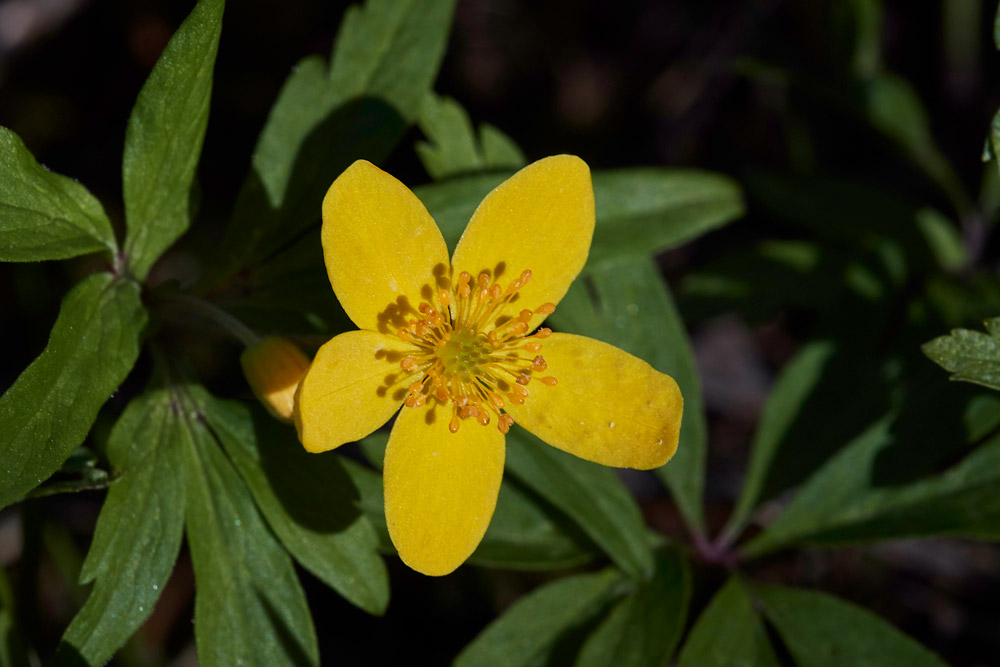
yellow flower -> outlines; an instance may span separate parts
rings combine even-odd
[[[311,364],[305,354],[293,343],[282,337],[268,337],[249,347],[242,354],[240,360],[243,371],[249,385],[258,399],[271,414],[282,421],[292,423],[294,398],[299,383]]]
[[[551,445],[585,459],[610,466],[646,469],[662,466],[676,451],[683,401],[675,381],[643,361],[603,342],[539,327],[585,264],[594,228],[594,201],[589,169],[577,156],[559,155],[530,164],[488,194],[473,215],[449,262],[445,240],[423,205],[402,183],[366,161],[357,161],[333,182],[323,202],[322,242],[329,279],[342,307],[360,330],[337,335],[319,350],[296,395],[295,420],[301,442],[309,452],[322,452],[365,437],[385,423],[405,403],[391,431],[384,462],[384,498],[388,532],[404,563],[425,575],[447,575],[469,557],[483,537],[494,510],[503,470],[506,432],[516,422]]]

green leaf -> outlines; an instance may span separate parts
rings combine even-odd
[[[553,325],[563,330],[583,334],[614,345],[645,360],[658,370],[672,376],[677,381],[685,400],[678,451],[667,464],[655,471],[670,489],[684,518],[695,532],[704,531],[704,517],[701,503],[707,442],[707,426],[702,402],[700,381],[687,334],[670,294],[656,266],[649,259],[625,259],[592,267],[581,280],[575,282],[551,318]]]
[[[879,468],[897,464],[889,462],[890,447],[898,442],[900,426],[887,418],[878,422],[857,438],[809,480],[792,502],[766,530],[745,546],[744,555],[755,557],[792,544],[819,545],[841,545],[904,537],[925,537],[941,535],[957,535],[990,540],[1000,540],[1000,495],[996,492],[1000,479],[1000,435],[996,435],[944,473],[904,484],[886,484],[880,480]],[[990,431],[996,428],[997,403],[993,401]],[[909,439],[920,434],[910,433],[902,444],[910,450]],[[982,430],[970,423],[969,429]]]
[[[221,28],[224,0],[199,0],[198,4],[169,41],[138,96],[127,126],[123,159],[123,190],[127,229],[126,252],[130,269],[137,278],[144,279],[155,261],[189,228],[192,213],[191,193],[208,119],[214,66]]]
[[[183,469],[187,487],[186,526],[196,582],[195,615],[195,636],[200,664],[208,667],[238,665],[319,665],[317,641],[307,601],[297,579],[292,561],[268,529],[254,504],[251,494],[205,423],[208,418],[203,409],[211,410],[211,405],[200,406],[185,393],[181,405],[186,427],[183,445]]]
[[[768,638],[764,627],[744,586],[734,575],[715,596],[696,622],[681,651],[677,667],[778,667],[779,663]]]
[[[1000,390],[1000,316],[984,321],[987,333],[964,329],[954,329],[949,336],[941,336],[923,345],[922,350],[933,361],[951,373],[950,379],[968,382],[994,389]]]
[[[429,92],[441,62],[454,8],[454,0],[369,0],[362,6],[352,6],[346,11],[340,27],[329,67],[317,55],[301,60],[284,85],[255,148],[250,177],[241,192],[224,243],[228,260],[220,273],[223,279],[242,266],[253,266],[289,242],[319,219],[322,199],[331,182],[357,158],[378,163],[387,156],[416,118],[423,97]]]
[[[597,223],[589,259],[590,266],[606,259],[624,256],[647,257],[685,244],[742,216],[744,211],[741,189],[735,181],[723,175],[700,170],[635,168],[594,172],[593,177]]]
[[[111,463],[123,473],[110,489],[101,511],[91,546],[80,576],[81,584],[97,581],[85,604],[64,634],[56,658],[58,664],[102,664],[113,655],[149,616],[172,570],[180,548],[183,528],[184,479],[181,473],[183,426],[178,414],[179,404],[165,389],[149,392],[130,403],[110,435],[107,452]]]
[[[691,592],[691,575],[688,561],[678,549],[671,548],[663,555],[657,555],[654,578],[620,601],[585,642],[576,663],[577,667],[604,667],[611,664],[620,667],[654,667],[665,665],[677,646],[685,626]]]
[[[835,348],[830,341],[817,341],[804,346],[782,370],[773,387],[761,414],[752,442],[750,458],[737,505],[723,534],[732,537],[741,532],[750,514],[762,498],[766,478],[781,444],[787,436],[809,396],[819,382]]]
[[[834,667],[863,665],[869,667],[946,667],[946,663],[929,651],[868,610],[826,594],[771,585],[754,585],[753,592],[762,603],[765,616],[775,626],[799,667]]]
[[[489,667],[494,666],[515,667],[532,665],[544,658],[563,634],[587,620],[609,600],[620,580],[620,575],[611,568],[598,573],[565,577],[547,584],[518,600],[493,622],[460,653],[454,663],[455,667]]]
[[[735,182],[723,175],[694,170],[642,168],[592,172],[595,200],[596,227],[589,260],[591,264],[622,255],[647,256],[680,246],[743,215],[742,191]],[[505,173],[466,176],[415,188],[415,192],[439,225],[449,247],[453,249],[476,207],[486,195],[511,174]]]
[[[995,15],[994,19],[993,34],[993,38],[996,49],[1000,50],[1000,5],[998,5]]]
[[[111,225],[100,203],[84,186],[72,179],[57,174],[38,164],[18,136],[7,128],[0,127],[0,261],[36,261],[67,258],[98,251],[106,251],[111,257],[117,253],[117,246]]]
[[[960,214],[966,214],[971,207],[971,202],[951,164],[938,147],[933,137],[928,114],[917,92],[907,80],[891,72],[884,72],[859,83],[856,97],[866,118],[875,128],[895,142],[921,170],[949,196]]]
[[[86,436],[100,408],[131,370],[138,356],[141,332],[146,322],[146,313],[140,301],[139,288],[134,282],[117,279],[106,272],[85,277],[65,298],[46,347],[0,399],[0,500],[0,509],[16,501],[55,472]]]
[[[645,523],[637,503],[612,469],[580,459],[549,446],[521,428],[511,430],[507,437],[506,466],[508,471],[533,491],[570,517],[611,559],[633,578],[646,579],[651,578],[654,568],[653,557],[647,540]]]
[[[484,567],[515,570],[543,570],[574,567],[591,560],[598,552],[594,544],[564,515],[543,499],[509,476],[502,483],[493,517],[482,541],[467,563]],[[383,549],[388,553],[395,553],[388,536],[384,516],[382,479],[380,473],[345,459],[344,466],[360,494],[360,505],[379,532]],[[375,467],[381,468],[388,435],[384,433],[376,433],[362,441],[362,452]]]
[[[389,602],[389,582],[385,565],[377,551],[378,542],[374,529],[357,507],[357,492],[336,454],[309,454],[299,444],[292,430],[257,411],[252,420],[249,409],[239,403],[218,401],[204,393],[198,397],[209,425],[248,485],[261,512],[281,542],[303,566],[352,603],[373,614],[383,614]]]
[[[515,143],[493,126],[482,126],[478,139],[469,115],[454,99],[428,93],[421,106],[418,124],[428,140],[417,142],[416,151],[425,168],[433,179],[440,180],[460,174],[493,169],[512,169],[524,166],[525,158]]]

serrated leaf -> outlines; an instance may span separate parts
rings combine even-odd
[[[848,602],[823,593],[769,585],[754,585],[753,592],[762,603],[764,614],[778,631],[799,667],[838,667],[850,665],[863,665],[867,667],[947,667],[945,662],[910,638],[871,612]]]
[[[301,61],[284,85],[258,141],[253,158],[251,175],[241,192],[223,245],[229,258],[221,272],[223,279],[241,266],[253,266],[289,242],[319,219],[322,198],[333,179],[355,160],[363,158],[378,163],[386,157],[416,117],[420,103],[430,89],[443,56],[455,0],[369,0],[362,6],[349,7],[340,26],[329,68],[318,55]]]
[[[100,408],[132,369],[139,352],[141,333],[146,321],[146,313],[140,300],[140,289],[134,282],[118,279],[106,272],[85,277],[65,298],[46,347],[0,399],[0,508],[16,501],[55,472],[86,436]]]
[[[187,488],[185,522],[196,582],[195,615],[195,636],[200,664],[206,667],[227,667],[234,664],[270,666],[319,664],[317,641],[307,601],[297,579],[291,559],[268,529],[254,504],[250,491],[224,454],[222,447],[205,424],[206,416],[199,405],[185,393],[182,408],[185,420],[183,469]]]
[[[993,389],[1000,390],[1000,317],[984,321],[988,333],[964,329],[954,329],[950,335],[939,337],[923,345],[922,350],[933,361],[951,373],[950,379],[974,383]]]
[[[779,663],[768,638],[764,627],[743,584],[734,575],[715,596],[695,623],[680,653],[677,667],[778,667]]]
[[[701,395],[701,385],[687,333],[667,288],[656,266],[648,259],[624,258],[614,262],[606,262],[593,267],[571,287],[550,320],[555,326],[566,331],[583,334],[614,345],[645,360],[658,370],[672,376],[677,382],[685,399],[678,451],[669,462],[654,472],[669,486],[684,518],[695,531],[704,531],[704,520],[701,502],[707,441],[707,427]]]
[[[769,394],[754,434],[749,461],[736,507],[723,534],[734,536],[741,531],[751,512],[761,500],[767,475],[781,444],[794,424],[803,406],[821,379],[823,372],[835,349],[834,344],[829,341],[818,341],[805,345],[782,370]]]
[[[191,221],[191,193],[208,119],[214,67],[221,28],[224,0],[199,0],[197,5],[171,38],[139,93],[128,122],[123,160],[123,188],[127,233],[125,249],[130,269],[137,278],[144,279],[155,261],[188,229]]]
[[[377,537],[370,523],[357,509],[357,493],[336,454],[308,454],[298,442],[293,431],[257,411],[252,419],[249,409],[239,403],[218,401],[204,393],[196,396],[208,423],[251,490],[258,507],[281,542],[300,563],[350,602],[373,614],[383,614],[389,602],[389,582],[385,565],[377,551]]]
[[[0,261],[37,261],[67,258],[103,250],[113,257],[118,250],[111,225],[100,203],[84,186],[72,179],[57,174],[38,164],[18,136],[7,128],[0,127]]]
[[[543,570],[573,567],[591,560],[598,552],[597,548],[568,518],[539,496],[508,476],[502,483],[493,517],[482,541],[468,560],[469,564],[499,569],[522,570]],[[384,516],[382,479],[380,473],[345,459],[344,466],[360,493],[360,505],[380,533],[381,545],[387,553],[395,553],[389,539]],[[381,469],[388,434],[376,433],[362,441],[362,451],[371,463]]]
[[[182,424],[178,413],[179,405],[164,388],[148,392],[130,404],[110,434],[107,452],[111,463],[124,473],[110,489],[101,511],[90,550],[80,575],[81,584],[97,580],[85,604],[64,634],[55,661],[61,665],[82,664],[99,665],[107,661],[148,618],[172,570],[180,548],[184,516],[184,479],[181,473]]]
[[[428,173],[435,181],[458,175],[480,171],[518,168],[525,165],[525,158],[513,141],[493,126],[482,126],[478,139],[471,119],[463,107],[453,99],[428,93],[422,102],[418,119],[419,126],[428,140],[417,142],[414,148]]]
[[[620,580],[620,575],[611,568],[598,573],[565,577],[545,585],[518,600],[462,650],[454,663],[455,667],[489,667],[493,666],[514,667],[533,665],[547,654],[565,632],[585,621],[605,603],[609,600]]]
[[[676,648],[685,627],[691,591],[691,575],[688,561],[679,550],[672,548],[656,558],[656,568],[653,579],[647,584],[641,585],[616,605],[585,642],[576,663],[577,667],[603,667],[609,665],[620,667],[658,667],[666,664]]]
[[[529,488],[568,516],[620,567],[631,576],[640,579],[648,579],[653,574],[653,557],[647,540],[645,523],[636,501],[618,478],[612,469],[580,459],[549,446],[523,429],[516,428],[507,435],[506,470]]]
[[[744,212],[740,187],[729,178],[715,173],[695,170],[638,168],[632,169],[593,171],[592,176],[595,198],[596,225],[589,264],[624,255],[649,256],[684,244],[739,217]],[[485,196],[511,174],[505,173],[466,176],[414,188],[415,193],[437,222],[449,247],[453,249],[475,209]]]

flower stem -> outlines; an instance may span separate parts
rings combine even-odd
[[[201,298],[180,294],[169,296],[170,301],[183,305],[188,309],[212,321],[228,333],[248,347],[255,345],[261,341],[260,337],[239,320],[222,309]]]

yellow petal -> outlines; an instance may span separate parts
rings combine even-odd
[[[281,337],[268,337],[244,351],[240,359],[242,368],[249,385],[258,399],[271,414],[282,421],[288,422],[292,421],[295,394],[300,381],[311,363],[304,353],[293,342]]]
[[[457,433],[451,433],[448,427],[452,414],[450,408],[403,408],[393,428],[386,451],[384,465],[384,502],[389,534],[403,562],[416,571],[432,576],[448,575],[467,559],[482,539],[492,516],[501,482],[504,460],[504,438],[493,424],[483,427],[471,420],[463,421]]]
[[[533,310],[544,303],[558,304],[586,262],[594,229],[594,200],[589,167],[579,157],[560,155],[540,160],[522,169],[486,196],[473,215],[455,250],[452,263],[455,277],[467,270],[474,278],[483,270],[489,271],[504,287],[526,270],[532,271],[532,277],[515,302],[507,306],[506,315],[512,315],[525,308]],[[544,318],[536,315],[530,326],[537,326]]]
[[[336,336],[321,347],[301,383],[296,398],[294,417],[300,440],[309,452],[323,452],[363,438],[385,423],[397,410],[406,394],[409,378],[400,368],[400,360],[413,348],[395,337],[370,331],[353,331]]]
[[[438,289],[436,281],[445,279],[448,267],[447,247],[439,229],[423,205],[409,189],[393,177],[366,161],[360,160],[354,163],[335,180],[326,194],[322,207],[323,221],[321,237],[327,271],[333,289],[345,311],[359,328],[387,332],[386,321],[398,315],[400,305],[415,308]]]
[[[555,333],[545,340],[540,353],[549,365],[543,376],[554,376],[558,383],[551,387],[534,380],[528,384],[530,395],[523,405],[508,405],[507,409],[516,422],[549,444],[582,458],[608,466],[647,469],[655,468],[667,462],[676,450],[681,422],[683,399],[676,383],[670,376],[659,372],[644,361],[608,344],[581,336]]]

